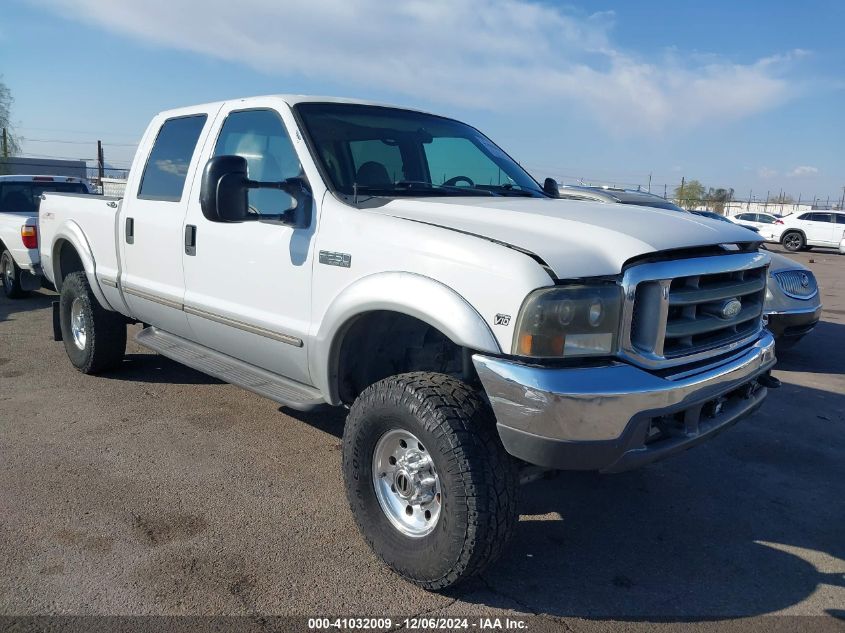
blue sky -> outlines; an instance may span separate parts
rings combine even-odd
[[[287,92],[353,96],[424,108],[465,120],[483,130],[539,177],[645,185],[652,174],[653,191],[677,185],[682,176],[712,186],[734,187],[739,197],[783,190],[797,197],[840,198],[845,184],[845,36],[845,3],[838,1],[789,3],[755,2],[536,2],[528,0],[408,0],[400,4],[373,0],[242,0],[236,3],[207,0],[10,0],[5,3],[0,24],[0,71],[15,97],[13,117],[26,154],[94,158],[96,139],[104,140],[107,163],[128,165],[136,142],[153,113],[176,106],[248,95]]]

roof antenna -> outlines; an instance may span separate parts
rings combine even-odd
[[[358,187],[357,182],[353,182],[353,204],[357,205],[358,203]]]

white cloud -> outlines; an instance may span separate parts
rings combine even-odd
[[[787,174],[793,177],[813,175],[818,173],[820,171],[817,167],[805,165],[796,167]]]
[[[779,173],[775,170],[764,166],[765,167],[760,167],[757,171],[757,175],[761,178],[766,179],[775,178]]]
[[[806,54],[800,50],[740,65],[713,55],[682,56],[673,49],[654,62],[617,49],[612,41],[613,12],[586,15],[529,0],[407,0],[401,3],[378,0],[243,0],[236,2],[213,0],[34,0],[60,12],[159,45],[196,52],[247,65],[272,74],[327,79],[329,83],[355,89],[387,91],[414,99],[465,107],[496,109],[527,107],[544,110],[575,106],[615,132],[648,134],[745,117],[776,106],[796,92],[785,76],[793,60]]]

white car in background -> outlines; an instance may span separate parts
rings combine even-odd
[[[782,219],[783,225],[778,227],[782,230],[772,237],[771,241],[780,242],[786,250],[793,251],[807,250],[813,247],[839,248],[845,232],[845,212],[823,211],[814,211],[795,215],[795,214],[787,216]]]
[[[12,299],[20,298],[41,287],[41,272],[38,248],[38,210],[43,192],[84,194],[92,192],[87,183],[79,178],[47,175],[0,175],[0,285],[6,297]]]
[[[766,213],[755,213],[747,212],[738,214],[728,218],[735,223],[756,230],[765,240],[777,240],[781,233],[783,226],[782,216]]]

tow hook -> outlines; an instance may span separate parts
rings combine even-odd
[[[771,375],[771,371],[768,371],[760,376],[758,379],[758,383],[763,386],[770,389],[778,389],[781,385],[781,381],[777,378]]]

